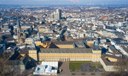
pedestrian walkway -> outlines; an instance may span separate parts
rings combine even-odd
[[[69,69],[69,62],[63,62],[62,66],[59,68],[63,70],[62,71],[59,75],[58,73],[58,76],[71,76],[71,73]]]

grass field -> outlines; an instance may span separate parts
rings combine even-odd
[[[88,63],[92,63],[88,61],[89,62],[85,61],[71,61],[69,64],[69,69],[72,71],[80,70],[80,66],[83,64]]]
[[[90,64],[92,69],[101,68],[102,68],[102,65],[98,62],[85,61],[72,61],[70,62],[69,63],[69,67],[70,71],[79,71],[81,69],[81,65],[86,64]]]

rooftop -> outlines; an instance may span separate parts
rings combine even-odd
[[[112,52],[115,54],[121,54],[119,50],[114,47],[116,46],[112,45],[108,47],[112,50]]]
[[[37,66],[34,72],[32,73],[35,75],[56,75],[58,70],[58,62],[42,62],[41,65],[37,65]]]
[[[121,46],[128,54],[128,45],[126,46]]]
[[[128,45],[128,42],[125,40],[121,38],[116,38],[112,39],[116,44],[121,45]]]
[[[92,49],[80,48],[75,48],[73,49],[41,49],[41,52],[44,53],[92,53]]]
[[[109,60],[104,56],[101,57],[101,58],[106,65],[114,65],[115,63],[116,62],[112,62]]]

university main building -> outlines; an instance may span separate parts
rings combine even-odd
[[[33,49],[29,50],[29,56],[35,59],[39,59],[39,61],[92,61],[96,62],[94,61],[99,61],[99,60],[101,56],[101,50],[98,48],[88,48],[92,46],[90,45],[93,45],[93,41],[87,41],[89,42],[84,41],[74,42],[75,41],[65,42],[44,42],[36,41],[35,44],[40,47],[39,52],[36,51],[36,49]]]

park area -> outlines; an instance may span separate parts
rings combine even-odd
[[[98,62],[84,61],[73,61],[69,62],[69,68],[71,72],[80,72],[78,71],[85,72],[103,72],[104,71],[102,65]]]

